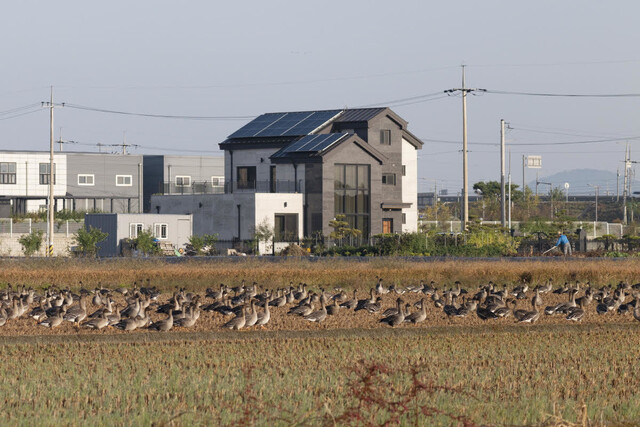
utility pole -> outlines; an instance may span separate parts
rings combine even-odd
[[[526,157],[524,154],[522,157],[522,189],[524,195],[525,189],[525,167]]]
[[[505,180],[505,122],[502,118],[500,122],[501,128],[500,134],[501,136],[501,155],[500,159],[501,175],[500,173],[501,181],[500,179],[501,187],[501,226],[504,228],[506,224],[506,203]]]
[[[54,197],[54,180],[55,176],[54,171],[55,166],[54,163],[54,108],[58,106],[64,106],[64,103],[60,104],[55,104],[53,100],[53,86],[50,87],[50,102],[42,102],[42,106],[50,109],[50,148],[49,177],[48,211],[47,238],[46,256],[51,257],[53,256],[53,232],[55,204]]]
[[[465,65],[462,65],[462,87],[460,88],[449,89],[444,91],[445,93],[450,94],[459,91],[462,93],[462,110],[463,132],[463,185],[462,194],[463,202],[461,220],[461,231],[465,231],[467,227],[469,215],[468,212],[468,184],[467,147],[467,118],[466,95],[469,93],[476,91],[486,91],[485,89],[471,88],[466,88],[465,83]]]
[[[619,181],[620,175],[619,168],[617,169],[617,173],[616,192],[616,202],[619,202],[619,195],[620,197],[619,190]]]
[[[508,227],[510,231],[512,227],[511,220],[511,207],[512,203],[511,198],[511,187],[512,189],[511,180],[511,152],[509,148],[509,154],[508,185]]]
[[[625,166],[624,172],[623,195],[623,222],[626,226],[628,224],[627,217],[627,202],[626,204],[627,198],[627,184],[629,176],[629,170],[631,166],[628,153],[629,149],[628,142],[625,151],[625,162],[624,160]]]

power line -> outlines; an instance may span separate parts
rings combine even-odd
[[[144,113],[130,112],[85,106],[74,104],[70,104],[66,103],[65,107],[81,110],[105,113],[132,116],[155,118],[175,119],[194,120],[246,120],[255,118],[257,116],[201,116],[179,115],[158,114]]]
[[[640,93],[631,93],[609,94],[581,94],[559,93],[544,93],[526,92],[508,91],[494,90],[488,89],[484,91],[491,94],[508,95],[534,96],[541,97],[567,97],[590,98],[607,98],[630,97],[640,97]]]

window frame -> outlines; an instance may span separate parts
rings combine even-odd
[[[176,187],[190,187],[191,185],[191,176],[181,175],[176,175],[174,178],[174,182]],[[179,182],[180,179],[180,184]]]
[[[211,176],[211,183],[212,187],[224,187],[225,181],[225,177],[223,176]],[[217,180],[217,184],[215,181],[213,180]]]
[[[95,186],[95,174],[78,174],[77,177],[77,184],[80,186]],[[91,183],[84,183],[80,182],[81,177],[88,178],[86,177],[91,177]]]
[[[0,162],[0,185],[17,185],[17,162]],[[2,171],[2,165],[6,165],[7,171],[5,172]],[[13,171],[11,171],[11,166],[13,166]]]
[[[119,187],[129,187],[133,186],[133,176],[131,175],[116,175],[115,180],[115,185]],[[118,181],[119,178],[127,178],[129,179],[129,183],[128,184],[126,183],[119,184]]]
[[[49,168],[50,164],[51,163],[48,162],[44,163],[39,163],[39,185],[49,185],[49,179],[50,173]],[[56,185],[56,180],[57,176],[56,169],[56,163],[54,163],[53,166],[53,184]],[[42,173],[42,166],[46,166],[46,172]]]
[[[381,180],[383,185],[386,185],[393,186],[397,185],[397,178],[395,173],[384,173],[382,174],[382,178]],[[389,182],[389,178],[393,178],[390,180],[393,182]]]
[[[380,132],[380,144],[390,146],[391,144],[391,130],[389,129],[381,129]]]
[[[166,223],[154,223],[154,228],[153,226],[154,233],[154,237],[158,239],[159,240],[167,240],[168,238],[168,224]],[[158,233],[158,227],[160,227],[160,233]],[[164,236],[163,233],[163,227],[164,229]]]
[[[257,166],[237,166],[236,173],[236,185],[238,190],[255,190],[257,185],[256,181],[257,177]],[[240,170],[246,169],[247,173],[247,180],[240,180]],[[253,180],[250,179],[253,175]]]
[[[144,230],[144,223],[129,223],[129,238],[131,239],[135,239],[138,237],[138,233]],[[135,227],[135,228],[132,227],[136,226]]]

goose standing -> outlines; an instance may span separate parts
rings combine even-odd
[[[271,316],[268,302],[268,298],[264,306],[264,311],[259,313],[258,314],[258,318],[255,325],[264,328],[265,325],[269,323]]]
[[[404,322],[405,316],[402,305],[404,303],[402,299],[398,298],[396,302],[397,306],[397,312],[389,316],[383,318],[378,322],[382,323],[386,323],[390,326],[394,327]]]
[[[327,315],[326,303],[324,293],[321,298],[320,305],[321,303],[321,309],[304,316],[304,319],[310,321],[320,323],[326,319]]]
[[[168,331],[172,329],[174,320],[173,317],[173,312],[169,310],[168,316],[166,319],[160,320],[153,323],[147,328],[152,329],[154,329],[158,331]]]
[[[418,311],[409,315],[405,317],[405,322],[410,322],[415,324],[420,323],[426,320],[427,315],[426,310],[426,305],[425,300],[426,299],[422,298],[420,303],[421,307],[420,311]]]

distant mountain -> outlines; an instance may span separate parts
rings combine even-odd
[[[539,176],[539,181],[552,184],[554,188],[558,187],[564,191],[564,184],[569,182],[569,194],[580,195],[589,194],[593,194],[595,190],[592,186],[600,186],[599,195],[615,195],[617,190],[617,178],[615,173],[609,171],[592,169],[575,169],[577,170],[564,171],[548,176]],[[538,184],[538,194],[546,194],[549,190],[549,185],[543,184]],[[536,179],[530,181],[526,184],[534,191],[536,186]],[[619,180],[620,194],[622,194],[622,189],[624,178],[621,173]],[[531,175],[536,173],[534,169],[528,169],[527,174]]]

